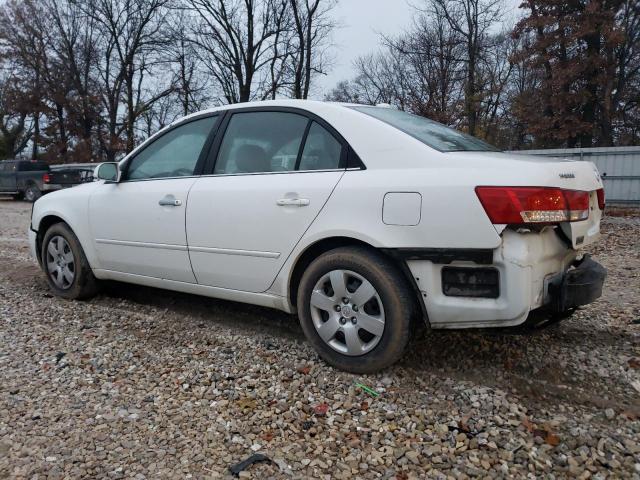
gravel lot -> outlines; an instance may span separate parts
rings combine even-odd
[[[324,478],[521,477],[640,478],[640,216],[607,217],[604,226],[605,238],[592,252],[610,271],[605,297],[559,325],[527,334],[508,332],[433,332],[415,341],[402,363],[379,375],[357,376],[335,371],[317,359],[294,318],[276,311],[140,287],[112,285],[90,302],[69,302],[51,296],[36,264],[29,257],[26,236],[30,204],[0,200],[0,478],[230,478],[229,467],[256,452],[269,456],[274,462],[255,464],[240,475],[249,478]],[[380,393],[377,398],[355,385],[361,383]]]

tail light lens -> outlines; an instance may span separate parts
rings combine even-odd
[[[587,219],[589,215],[589,192],[563,189],[550,187],[483,187],[476,187],[476,192],[486,212],[493,224],[518,224],[553,223],[578,221]]]
[[[44,173],[46,174],[43,174],[43,178],[42,179],[43,183],[47,184],[50,183],[50,175],[48,173]]]
[[[605,202],[605,192],[603,188],[597,190],[597,195],[599,210],[604,211],[606,203]]]

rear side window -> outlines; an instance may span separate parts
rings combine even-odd
[[[309,130],[301,157],[300,164],[298,169],[303,171],[308,170],[318,170],[335,169],[339,168],[342,150],[342,145],[325,129],[317,123],[313,122]]]
[[[232,115],[222,141],[213,174],[274,173],[281,172],[335,169],[340,168],[343,148],[341,143],[329,132],[316,122],[300,114],[285,112],[266,112],[241,112]]]
[[[374,117],[408,134],[430,147],[442,152],[467,151],[499,151],[498,149],[474,137],[426,118],[390,108],[363,106],[355,106],[350,108]]]
[[[15,172],[16,170],[16,162],[4,162],[3,165],[3,172],[8,173]]]

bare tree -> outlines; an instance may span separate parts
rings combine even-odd
[[[193,45],[184,32],[189,26],[188,19],[185,18],[184,11],[180,11],[180,18],[172,32],[172,40],[167,58],[173,66],[173,78],[172,83],[175,89],[175,96],[179,102],[182,115],[193,113],[201,109],[208,99],[206,94],[207,86],[200,72],[200,64]]]
[[[274,87],[268,79],[274,67],[274,60],[287,54],[278,49],[282,33],[287,29],[287,0],[185,0],[198,20],[191,33],[191,41],[196,45],[199,58],[221,92],[223,100],[227,103],[246,102],[253,99],[267,97],[273,94]]]
[[[289,0],[294,24],[294,52],[292,58],[292,65],[293,75],[291,88],[293,97],[299,99],[306,99],[309,95],[313,77],[318,74],[324,74],[327,61],[327,50],[330,44],[328,38],[335,26],[335,22],[330,18],[330,13],[336,4],[336,0]]]
[[[85,14],[96,22],[96,27],[102,42],[100,48],[101,58],[97,65],[101,83],[102,101],[107,114],[106,132],[101,132],[100,140],[108,159],[114,159],[119,151],[131,152],[135,145],[135,124],[142,114],[156,102],[174,90],[172,85],[151,89],[145,81],[147,75],[158,65],[159,59],[158,52],[166,40],[163,29],[166,25],[169,0],[90,0],[80,3],[80,0],[71,0],[83,6]],[[121,122],[120,114],[121,102],[125,108],[124,118]],[[123,146],[120,139],[123,133],[125,138]]]
[[[21,91],[18,87],[20,80],[12,76],[9,76],[0,82],[0,159],[5,158],[14,158],[24,151],[32,137],[32,129],[28,124],[28,119],[30,111],[28,102],[21,101],[25,96],[25,92]]]
[[[483,56],[489,49],[487,48],[492,40],[491,31],[501,20],[502,0],[429,0],[430,4],[427,8],[435,16],[444,18],[453,32],[459,36],[459,42],[466,48],[464,60],[466,68],[465,96],[464,100],[466,121],[468,132],[474,136],[478,125],[479,107],[482,97],[482,92],[478,83],[478,75]]]

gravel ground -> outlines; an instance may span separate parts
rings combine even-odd
[[[229,467],[255,453],[266,454],[273,462],[255,464],[242,473],[240,478],[388,478],[519,477],[640,478],[640,216],[606,217],[603,240],[592,252],[610,271],[605,297],[559,325],[527,334],[501,331],[432,332],[414,341],[408,356],[396,367],[377,375],[356,376],[336,371],[317,359],[293,317],[275,311],[141,287],[110,285],[103,294],[89,302],[70,302],[51,296],[36,264],[29,257],[25,233],[31,208],[28,204],[0,200],[0,478],[230,478]],[[377,398],[357,386],[357,382],[377,391]]]

